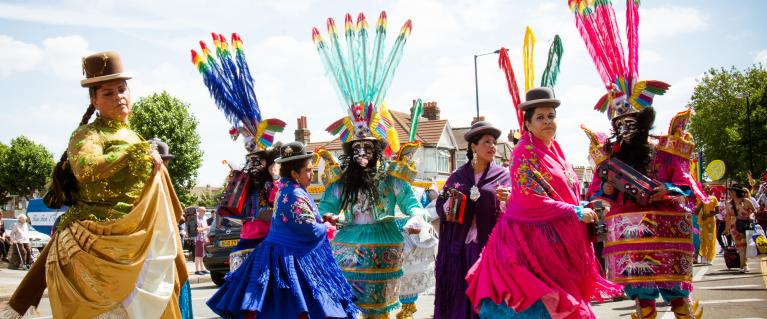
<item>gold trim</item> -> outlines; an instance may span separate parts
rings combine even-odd
[[[605,248],[617,245],[624,244],[634,244],[655,243],[687,243],[692,244],[692,238],[687,239],[679,238],[671,238],[665,237],[659,238],[654,238],[632,239],[627,239],[615,241],[610,241],[605,244]]]
[[[395,267],[391,268],[369,269],[346,268],[342,268],[340,269],[344,272],[354,273],[369,274],[390,273],[399,271],[403,268],[401,267]]]
[[[398,278],[394,278],[383,280],[355,280],[347,278],[346,279],[349,283],[354,282],[373,283],[386,283],[398,280],[402,278],[403,277],[396,277]]]
[[[638,277],[632,276],[629,278],[615,278],[609,279],[615,283],[629,283],[652,282],[673,282],[692,281],[692,275],[664,275],[662,276],[648,276]]]
[[[395,300],[388,303],[382,304],[361,304],[357,303],[356,305],[360,308],[369,309],[379,309],[385,307],[387,307],[397,302],[399,300],[397,299],[393,299]]]
[[[661,211],[641,211],[639,212],[628,212],[620,213],[613,215],[607,216],[606,215],[605,220],[607,220],[627,215],[641,215],[639,214],[645,215],[650,214],[654,215],[667,216],[676,216],[685,217],[686,213],[681,212]]]
[[[351,243],[347,243],[335,241],[333,241],[333,245],[354,246],[358,246],[377,247],[388,246],[397,247],[404,246],[404,243],[392,244],[369,244]]]
[[[684,250],[674,249],[656,249],[654,250],[629,250],[605,254],[605,256],[611,256],[620,254],[633,253],[644,253],[663,252],[673,252],[682,253],[690,255],[694,255],[694,252],[689,252]]]

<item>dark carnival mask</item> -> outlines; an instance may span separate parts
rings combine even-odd
[[[260,173],[264,168],[264,160],[257,154],[248,154],[246,158],[246,169],[249,173],[254,174]]]
[[[375,148],[373,142],[366,140],[352,142],[353,143],[351,147],[352,151],[352,157],[354,161],[358,163],[361,167],[365,168],[369,163],[370,159],[373,157]]]
[[[616,135],[618,136],[623,143],[632,143],[632,139],[640,132],[640,128],[637,119],[633,116],[629,115],[615,120],[614,126]]]

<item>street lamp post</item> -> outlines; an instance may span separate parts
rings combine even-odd
[[[479,109],[478,85],[477,66],[477,59],[478,57],[492,54],[496,54],[500,53],[501,49],[490,52],[481,54],[475,54],[474,56],[474,60],[475,90],[476,112],[476,117],[478,121],[480,116]]]
[[[754,173],[753,159],[752,152],[751,126],[750,121],[750,105],[749,100],[750,94],[746,92],[742,92],[737,94],[736,93],[736,97],[741,98],[745,98],[746,102],[747,114],[747,127],[748,143],[749,159],[749,163],[750,173]]]

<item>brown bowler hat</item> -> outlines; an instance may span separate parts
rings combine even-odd
[[[83,72],[86,77],[85,79],[81,80],[81,87],[89,87],[99,83],[117,79],[131,79],[133,75],[124,71],[122,63],[119,54],[113,51],[105,51],[96,53],[83,58],[82,62]]]

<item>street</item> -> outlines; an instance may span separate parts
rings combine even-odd
[[[749,273],[741,274],[736,270],[728,271],[725,267],[722,257],[718,255],[712,266],[695,265],[694,270],[694,299],[699,299],[704,311],[704,318],[728,319],[767,318],[767,257],[762,256],[749,259]],[[204,303],[216,290],[217,288],[212,282],[202,282],[192,285],[193,310],[195,318],[218,318]],[[634,309],[634,302],[629,300],[596,304],[594,308],[597,318],[630,318],[630,314]],[[418,311],[414,318],[426,319],[432,318],[434,297],[433,289],[420,297],[417,304]],[[50,307],[48,299],[44,298],[41,303],[38,315],[32,318],[51,318]],[[675,318],[667,306],[659,299],[658,304],[658,319],[666,319]],[[9,272],[4,269],[0,274],[0,278],[7,277]]]

